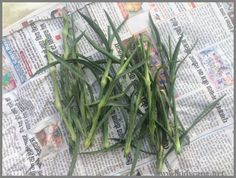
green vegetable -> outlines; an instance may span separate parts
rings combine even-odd
[[[84,30],[78,37],[75,38],[73,13],[70,19],[68,14],[63,17],[64,26],[62,31],[64,53],[60,55],[50,51],[50,47],[46,45],[48,64],[36,72],[34,76],[44,71],[49,69],[53,86],[55,101],[55,106],[60,115],[67,130],[70,150],[72,157],[68,175],[72,175],[77,160],[78,154],[95,154],[99,152],[104,152],[111,151],[118,148],[123,147],[125,156],[132,154],[132,148],[136,148],[135,149],[130,175],[134,173],[140,152],[151,154],[156,156],[156,167],[158,172],[161,172],[165,161],[168,155],[175,149],[176,154],[181,153],[182,148],[190,130],[205,117],[208,113],[212,111],[219,102],[224,96],[210,103],[196,118],[190,127],[186,129],[182,125],[176,109],[176,104],[174,90],[178,72],[181,66],[197,43],[195,43],[188,54],[181,60],[179,60],[179,55],[183,34],[180,37],[174,49],[172,49],[171,38],[168,38],[168,47],[163,43],[159,32],[152,19],[149,13],[150,26],[152,34],[152,40],[145,35],[134,37],[129,41],[127,45],[123,44],[119,32],[126,21],[127,17],[117,28],[108,13],[104,11],[109,24],[107,34],[90,18],[79,12],[79,13],[95,32],[100,39],[101,44],[96,43]],[[122,138],[109,138],[109,119],[112,113],[119,109],[124,117],[125,129]],[[91,58],[86,57],[77,50],[76,45],[84,37],[98,53],[103,54],[104,58],[97,61]],[[103,136],[103,148],[90,152],[79,152],[80,148],[80,141],[84,142],[83,146],[87,148],[91,146],[95,136],[101,129]],[[99,93],[96,99],[90,85],[87,81],[84,69],[90,70],[96,79],[99,86]],[[151,50],[154,46],[157,49],[161,64],[157,69],[150,64],[151,54]],[[134,73],[137,79],[123,89],[122,79],[126,78],[128,73]],[[121,56],[115,56],[112,47],[114,39],[121,50]],[[166,81],[160,85],[159,79],[163,72]],[[150,150],[145,150],[142,146],[143,141],[149,144]],[[145,112],[140,106],[146,103]],[[110,140],[117,141],[110,146]],[[60,67],[57,72],[56,64]],[[153,40],[155,44],[151,44]],[[166,153],[164,149],[168,149]]]

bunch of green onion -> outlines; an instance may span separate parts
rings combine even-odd
[[[39,70],[37,74],[49,68],[53,84],[55,100],[55,106],[61,117],[66,127],[72,159],[68,175],[72,175],[79,152],[79,143],[83,139],[85,148],[89,148],[92,144],[95,136],[98,132],[98,130],[102,130],[103,136],[103,149],[93,152],[85,152],[79,154],[92,154],[103,151],[110,151],[116,148],[123,147],[125,156],[130,154],[133,147],[135,150],[130,175],[132,175],[134,171],[140,151],[149,154],[155,154],[157,159],[156,163],[158,173],[162,170],[163,164],[169,153],[175,150],[176,154],[180,153],[185,140],[190,130],[205,116],[211,111],[222,98],[222,97],[209,104],[198,116],[189,128],[185,129],[181,123],[176,109],[176,105],[174,93],[175,81],[177,77],[177,73],[181,65],[187,58],[190,53],[180,61],[178,56],[183,35],[182,34],[174,49],[171,48],[170,37],[168,49],[164,44],[161,39],[160,35],[149,14],[150,25],[152,34],[152,40],[144,35],[132,38],[126,46],[122,43],[119,33],[127,18],[116,28],[106,11],[105,14],[109,23],[107,36],[102,30],[92,19],[79,12],[78,12],[90,26],[99,38],[102,44],[98,44],[84,32],[76,38],[75,36],[73,14],[64,16],[63,41],[64,52],[61,56],[50,51],[50,47],[46,44],[48,65]],[[121,109],[125,122],[125,130],[123,138],[116,138],[117,144],[109,145],[109,124],[109,116],[117,108]],[[83,56],[77,49],[77,44],[83,37],[91,44],[93,48],[103,55],[105,59],[96,60]],[[86,81],[85,67],[90,70],[99,84],[99,91],[98,98],[95,99],[90,85]],[[153,46],[157,49],[161,64],[158,68],[154,66],[155,72],[151,72],[153,67],[150,63],[151,55],[151,50]],[[120,79],[125,78],[128,73],[134,73],[137,77],[136,81],[132,82],[124,89]],[[149,140],[150,147],[154,148],[156,152],[152,153],[142,149],[141,145],[143,140]],[[115,38],[121,50],[121,56],[114,55],[112,46]],[[163,72],[166,82],[161,86],[158,79]],[[141,100],[146,100],[147,106],[145,111],[141,110]],[[61,65],[58,71],[55,69],[57,64]],[[163,150],[168,148],[167,153]],[[153,40],[155,44],[151,44]]]

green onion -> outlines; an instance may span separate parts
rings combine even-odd
[[[49,46],[46,45],[48,64],[36,72],[34,76],[48,69],[49,69],[52,80],[55,100],[55,106],[61,117],[68,133],[69,147],[72,158],[69,170],[67,175],[72,175],[77,160],[78,154],[94,154],[100,152],[104,152],[111,151],[118,148],[123,147],[125,156],[131,153],[133,147],[135,150],[130,175],[133,175],[138,159],[140,152],[151,154],[156,156],[156,167],[158,172],[161,172],[165,161],[168,155],[174,150],[176,154],[180,153],[190,130],[206,116],[210,112],[214,109],[217,104],[224,96],[210,103],[196,118],[190,127],[186,129],[182,125],[176,109],[176,103],[174,93],[175,82],[177,78],[177,73],[184,62],[197,43],[195,43],[188,54],[180,61],[179,58],[180,47],[183,37],[183,33],[180,37],[172,53],[172,47],[170,35],[168,38],[168,47],[163,43],[159,32],[149,14],[150,25],[153,41],[156,43],[152,45],[151,40],[147,36],[141,35],[137,38],[132,38],[126,47],[122,42],[119,32],[122,27],[126,22],[127,18],[116,28],[109,14],[105,10],[105,15],[109,23],[107,36],[102,30],[92,19],[79,12],[79,13],[90,26],[101,40],[102,44],[98,44],[83,31],[78,37],[75,37],[73,13],[71,19],[67,14],[63,18],[64,26],[62,30],[64,54],[58,55],[49,50]],[[125,130],[122,138],[109,138],[109,120],[110,116],[115,109],[119,109],[123,115],[125,123]],[[94,49],[104,55],[103,59],[96,61],[90,58],[84,56],[77,50],[76,45],[83,37],[92,45]],[[79,145],[80,141],[84,141],[84,147],[89,148],[92,144],[95,136],[101,128],[103,135],[103,148],[92,152],[83,152],[79,153]],[[94,98],[90,84],[86,82],[86,76],[84,69],[90,70],[95,77],[100,87],[98,98]],[[160,58],[161,66],[155,70],[153,75],[153,68],[150,67],[151,49],[154,45],[157,49]],[[132,72],[137,76],[137,81],[132,81],[124,90],[120,78],[125,79],[126,75]],[[114,38],[115,38],[122,52],[120,57],[114,55],[112,47]],[[155,151],[144,150],[141,145],[144,140],[148,142],[151,149],[155,149]],[[158,80],[162,72],[164,73],[166,82],[161,86]],[[143,100],[147,103],[146,111],[142,112],[141,106]],[[59,76],[57,76],[56,65],[60,65]],[[111,146],[109,139],[117,142]],[[165,153],[166,146],[170,146],[169,150]],[[115,64],[118,70],[113,69]]]

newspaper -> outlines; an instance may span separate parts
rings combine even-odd
[[[103,9],[107,11],[117,26],[121,23],[128,14],[129,16],[127,23],[121,30],[120,34],[123,42],[133,36],[142,33],[150,33],[148,22],[148,13],[150,13],[166,44],[170,34],[172,45],[176,43],[182,31],[184,35],[181,47],[180,58],[189,53],[192,45],[198,40],[197,45],[179,71],[176,83],[176,91],[177,111],[185,128],[189,126],[200,111],[211,101],[225,94],[225,96],[211,113],[206,116],[189,134],[190,144],[185,146],[180,155],[170,154],[165,163],[163,171],[160,175],[234,175],[233,128],[233,75],[233,33],[234,29],[233,22],[233,3],[196,3],[192,2],[180,3],[134,3],[108,2],[106,3],[54,3],[36,11],[4,30],[2,47],[3,65],[3,119],[2,134],[3,146],[2,150],[3,160],[2,170],[4,175],[66,175],[68,170],[71,159],[67,142],[65,129],[53,103],[54,99],[51,78],[47,70],[32,79],[33,74],[39,69],[47,64],[43,44],[43,40],[47,38],[53,51],[59,53],[63,52],[61,35],[63,24],[60,12],[65,11],[69,13],[74,13],[77,36],[84,30],[99,43],[99,39],[90,27],[76,12],[78,9],[95,20],[106,34],[108,24]],[[110,152],[87,155],[79,155],[75,170],[73,175],[127,175],[131,167],[133,152],[128,157],[124,157],[123,150],[120,148]],[[156,157],[149,154],[141,153],[137,163],[136,175],[156,175],[155,163]],[[118,138],[124,131],[121,111],[117,110],[111,116],[109,126],[111,131],[109,136]],[[94,59],[101,59],[102,55],[95,50],[86,40],[82,39],[78,44],[78,50],[83,54]],[[51,148],[53,154],[43,159],[39,157],[48,145],[38,141],[45,134],[49,134],[50,129],[61,134],[51,138]],[[101,134],[97,134],[93,147],[86,151],[99,150],[102,146]],[[88,77],[95,93],[98,89],[94,78]],[[134,78],[130,75],[123,83],[128,83]],[[114,50],[117,56],[119,52],[114,42]],[[80,151],[85,151],[82,144]],[[144,142],[142,148],[148,147]]]

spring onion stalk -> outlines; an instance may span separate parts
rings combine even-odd
[[[142,71],[139,72],[142,72],[143,70],[144,74],[140,74],[138,71],[137,73],[141,81],[142,80],[143,80],[146,90],[147,94],[148,112],[149,123],[150,139],[152,144],[155,144],[155,127],[156,129],[154,114],[153,116],[152,109],[152,95],[151,82],[149,64],[150,56],[150,52],[151,46],[149,41],[147,41],[147,49],[145,49],[144,44],[143,35],[140,35],[140,37],[138,40],[138,46],[140,50],[139,52],[140,52],[141,59],[139,60],[144,60],[144,66]]]
[[[108,131],[109,125],[109,120],[106,120],[103,125],[103,146],[105,149],[109,148],[109,129]]]
[[[164,160],[164,149],[162,145],[160,145],[158,149],[159,151],[157,154],[156,165],[158,173],[159,172],[161,172],[163,168]]]
[[[106,92],[102,98],[99,102],[97,106],[97,108],[94,118],[93,116],[92,126],[86,139],[84,144],[85,148],[86,148],[90,147],[95,134],[96,129],[98,122],[100,116],[102,111],[106,105],[109,100],[109,99],[116,84],[119,78],[126,72],[125,68],[122,67],[124,66],[119,66],[121,67],[117,70],[120,71],[110,83]],[[129,57],[132,58],[134,54],[134,53]],[[128,58],[127,61],[130,61]]]
[[[69,31],[69,24],[68,15],[64,15],[63,17],[63,21],[64,25],[62,33],[63,40],[64,54],[64,59],[68,59],[69,55],[69,54],[68,37],[67,39]]]
[[[118,79],[125,74],[127,68],[130,62],[133,58],[133,57],[136,52],[136,50],[133,51],[133,52],[124,63],[124,64],[120,66],[116,73],[114,78],[112,79],[111,77],[110,80],[108,87],[107,85],[106,91],[103,91],[104,88],[107,83],[108,73],[111,67],[111,63],[112,61],[110,59],[114,59],[113,55],[109,52],[105,52],[102,50],[96,45],[85,35],[86,39],[98,50],[108,57],[109,58],[108,62],[106,66],[105,72],[104,72],[102,77],[100,95],[102,97],[97,105],[96,113],[95,114],[93,118],[92,125],[92,126],[85,140],[84,144],[85,148],[87,148],[91,146],[92,141],[95,134],[96,128],[100,117],[103,110],[106,106],[112,93],[114,88],[117,84],[118,83]],[[96,28],[93,30],[97,30],[97,25]],[[104,94],[105,95],[101,95],[103,92]],[[108,41],[106,40],[104,39],[104,41]],[[92,28],[94,25],[93,23]],[[89,23],[91,23],[90,20]],[[100,30],[97,31],[100,32]]]
[[[133,134],[136,123],[138,109],[141,101],[141,97],[143,93],[143,89],[142,86],[139,86],[139,88],[138,92],[134,93],[133,92],[133,96],[131,100],[131,102],[134,104],[131,104],[130,113],[129,113],[128,130],[127,137],[124,150],[124,154],[127,156],[130,152],[132,139],[133,138]]]
[[[177,154],[179,154],[181,150],[180,140],[179,135],[178,125],[176,109],[176,105],[174,93],[174,88],[176,76],[175,74],[177,61],[180,48],[181,41],[182,41],[183,36],[182,34],[177,44],[171,59],[170,62],[170,67],[169,71],[170,75],[170,84],[169,89],[170,87],[169,94],[169,100],[172,101],[173,107],[173,113],[175,128],[175,149]]]
[[[60,114],[64,122],[72,140],[72,141],[76,141],[76,134],[73,128],[72,124],[66,117],[63,111],[62,104],[61,105],[61,100],[59,92],[59,88],[57,78],[56,67],[54,66],[50,68],[50,74],[52,79],[54,92],[55,102],[55,106],[58,111]],[[47,47],[47,56],[49,64],[53,62],[53,60],[51,54],[49,52],[48,45]]]
[[[152,84],[150,76],[149,61],[150,55],[150,51],[149,51],[150,49],[148,49],[147,52],[147,56],[146,63],[144,65],[144,72],[145,82],[147,93],[148,109],[149,115],[150,113],[149,118],[149,123],[150,135],[150,139],[152,144],[155,144],[155,138],[154,140],[155,136],[154,136],[155,134],[155,127],[156,129],[155,121],[155,117],[157,117],[152,114],[152,105],[153,107],[154,103],[152,103],[153,94],[152,93],[151,86]],[[149,48],[150,48],[150,43],[147,44],[149,44]]]
[[[101,86],[99,98],[101,98],[103,94],[103,91],[106,86],[108,81],[109,73],[112,63],[112,60],[110,59],[109,58],[104,72],[101,80]]]

